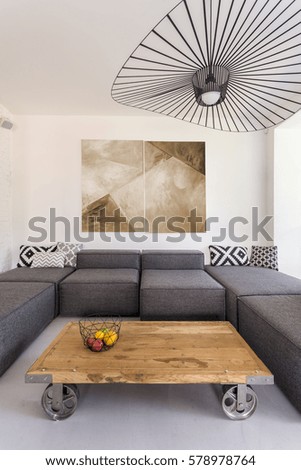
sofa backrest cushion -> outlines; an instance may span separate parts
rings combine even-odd
[[[191,270],[204,269],[204,255],[201,251],[195,250],[176,251],[174,250],[142,250],[142,269],[146,269],[179,270]]]
[[[103,269],[115,269],[113,268],[121,269],[125,268],[134,269],[140,269],[140,250],[81,250],[77,255],[77,268],[80,269],[92,268]]]

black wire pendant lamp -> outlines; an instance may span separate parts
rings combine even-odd
[[[287,119],[301,108],[301,0],[181,0],[150,32],[138,46],[121,69],[112,85],[112,97],[119,103],[169,116],[210,128],[228,131],[251,131],[260,130],[274,126]]]

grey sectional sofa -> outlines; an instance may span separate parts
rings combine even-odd
[[[49,324],[56,314],[79,317],[90,314],[103,315],[140,315],[142,320],[229,320],[272,371],[276,381],[297,408],[301,411],[301,280],[269,269],[244,266],[204,267],[204,255],[198,251],[152,251],[122,250],[84,250],[78,254],[78,268],[19,268],[0,274],[0,376],[4,372],[31,341]]]
[[[226,303],[227,319],[234,325],[256,353],[270,369],[274,374],[276,382],[285,393],[297,409],[301,412],[301,280],[271,269],[246,266],[224,266],[220,267],[206,266],[206,271],[226,288]]]

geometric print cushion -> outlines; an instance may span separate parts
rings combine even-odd
[[[278,246],[252,246],[252,249],[250,263],[251,266],[262,267],[276,270],[278,271]]]
[[[21,245],[20,248],[19,261],[17,265],[17,267],[30,267],[32,263],[33,256],[38,253],[53,252],[54,252],[58,249],[56,245],[46,246],[33,246]]]
[[[33,257],[32,260],[31,268],[64,268],[65,260],[65,256],[63,252],[57,252],[36,253]]]
[[[77,253],[83,248],[82,244],[71,243],[59,242],[57,246],[58,251],[63,252],[65,256],[65,266],[67,266],[76,267],[77,263]]]
[[[233,247],[229,246],[224,246],[226,247],[215,245],[211,245],[209,246],[211,265],[214,266],[223,266],[227,265],[238,266],[248,265],[249,263],[247,248],[240,246]]]

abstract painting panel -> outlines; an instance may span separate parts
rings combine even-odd
[[[109,232],[120,231],[127,232],[131,231],[130,221],[134,215],[144,215],[143,157],[143,141],[132,141],[82,140],[82,231],[87,232]]]
[[[205,232],[206,209],[205,192],[205,146],[203,142],[145,142],[145,208],[146,218],[155,232],[165,233],[173,231],[172,226],[179,227],[187,233],[192,231]],[[193,210],[197,216],[202,217],[202,222],[196,227],[192,227],[189,219]]]

